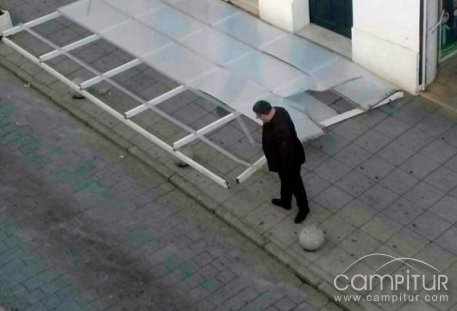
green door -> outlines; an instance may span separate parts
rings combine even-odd
[[[353,24],[352,9],[352,0],[310,0],[310,16],[311,22],[350,38],[351,36],[351,29]]]

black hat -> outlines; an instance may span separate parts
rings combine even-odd
[[[253,111],[258,115],[263,115],[267,114],[271,111],[272,107],[270,103],[264,100],[260,100],[255,103],[253,107]]]

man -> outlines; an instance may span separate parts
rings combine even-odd
[[[294,222],[297,223],[304,221],[309,211],[307,195],[300,174],[301,166],[305,161],[305,155],[303,147],[297,136],[295,128],[289,114],[284,108],[278,107],[273,107],[266,101],[260,100],[252,107],[255,114],[263,121],[262,144],[263,150],[267,160],[269,170],[278,173],[281,183],[281,197],[272,199],[272,204],[279,206],[287,210],[291,210],[292,195],[295,196],[299,210]]]

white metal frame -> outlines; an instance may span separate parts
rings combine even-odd
[[[219,176],[180,151],[178,149],[198,139],[199,139],[227,157],[240,164],[247,167],[236,179],[237,183],[242,183],[266,163],[265,155],[252,164],[247,162],[205,137],[204,136],[236,119],[249,142],[254,145],[255,141],[241,118],[240,113],[231,109],[209,95],[199,90],[193,89],[185,85],[181,85],[153,99],[146,101],[113,80],[111,78],[144,62],[139,58],[134,59],[102,74],[70,53],[73,50],[94,42],[102,37],[98,34],[94,34],[62,47],[58,46],[33,30],[32,28],[61,16],[58,11],[12,28],[3,32],[3,41],[31,61],[38,65],[74,90],[80,93],[86,98],[121,122],[206,176],[224,188],[228,188],[229,184],[226,180]],[[197,130],[193,129],[175,118],[159,109],[157,105],[187,90],[189,90],[230,112],[227,115]],[[171,145],[162,140],[131,120],[135,116],[150,109],[190,134],[176,141]],[[106,81],[140,103],[140,105],[124,113],[120,113],[85,89],[103,81]],[[45,62],[63,54],[96,76],[78,84],[72,81],[54,69]],[[26,32],[54,48],[54,50],[37,57],[24,49],[8,37],[22,31]],[[320,127],[327,127],[362,113],[366,111],[357,108],[319,123]],[[397,93],[375,107],[380,106],[402,95]],[[168,73],[161,72],[165,77]]]

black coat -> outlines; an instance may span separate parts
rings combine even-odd
[[[262,143],[263,150],[267,160],[268,166],[270,171],[286,174],[292,170],[295,169],[305,162],[305,155],[303,146],[297,136],[295,128],[288,112],[283,108],[279,107],[275,107],[276,111],[271,121],[263,124]]]

